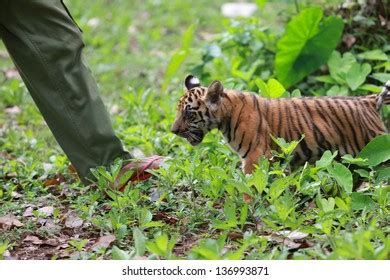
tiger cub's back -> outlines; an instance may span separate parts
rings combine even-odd
[[[272,135],[290,141],[299,139],[304,134],[304,138],[300,143],[295,152],[295,162],[313,161],[319,158],[325,150],[339,150],[341,155],[348,154],[356,156],[366,144],[377,135],[385,133],[386,131],[376,107],[377,95],[368,95],[370,96],[350,97],[311,97],[283,99],[260,99],[264,109],[264,117],[266,118]]]

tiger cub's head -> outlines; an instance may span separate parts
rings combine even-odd
[[[184,138],[193,146],[198,145],[203,139],[206,133],[212,129],[217,127],[223,116],[221,116],[219,108],[223,97],[225,96],[224,89],[220,81],[213,81],[208,87],[201,86],[199,80],[194,76],[190,75],[186,77],[184,84],[186,89],[185,94],[180,99],[177,108],[177,116],[171,130],[175,134]]]

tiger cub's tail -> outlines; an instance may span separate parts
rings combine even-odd
[[[376,109],[379,110],[383,104],[389,105],[390,103],[390,80],[388,81],[387,81],[382,90],[380,94],[378,95],[377,100]]]

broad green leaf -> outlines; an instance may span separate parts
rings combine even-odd
[[[341,198],[340,197],[336,197],[335,199],[335,203],[338,208],[342,210],[349,211],[350,209],[349,205]]]
[[[167,235],[165,234],[160,234],[162,235],[155,236],[155,237],[154,241],[150,241],[146,242],[146,247],[148,250],[150,252],[160,256],[166,256],[169,252],[169,239]]]
[[[144,224],[142,224],[142,227],[145,228],[157,227],[161,227],[165,225],[162,221],[152,221],[148,222]]]
[[[327,96],[348,96],[348,88],[344,86],[341,86],[335,85],[331,87],[326,93]]]
[[[151,221],[153,217],[151,212],[147,209],[145,208],[143,208],[139,210],[139,223],[142,228],[145,224],[146,224]]]
[[[315,7],[303,10],[300,14],[294,17],[288,24],[284,34],[277,44],[277,51],[275,59],[275,72],[279,81],[287,88],[301,80],[327,61],[340,40],[343,28],[343,20],[337,17],[331,16],[323,20],[323,13],[321,8]]]
[[[334,84],[337,82],[331,77],[333,76],[327,75],[322,75],[324,76],[319,76],[315,77],[316,80],[324,83]]]
[[[133,175],[134,171],[133,170],[129,170],[125,172],[120,178],[120,184],[123,185],[128,182],[132,175]]]
[[[371,67],[368,63],[364,63],[363,65],[356,63],[354,64],[353,64],[349,71],[347,73],[346,77],[346,81],[349,87],[353,90],[355,90],[361,85],[365,82],[366,78],[371,71]]]
[[[341,84],[341,85],[346,83],[345,78],[346,75],[351,67],[356,63],[356,59],[353,55],[353,54],[348,52],[343,54],[343,56],[337,51],[333,51],[328,61],[328,65],[330,74],[333,79],[339,84]]]
[[[228,221],[236,221],[236,206],[231,199],[227,199],[224,205],[224,213]]]
[[[316,161],[316,167],[319,168],[325,168],[329,166],[332,162],[335,157],[336,157],[338,153],[336,150],[333,154],[328,150],[324,152],[320,160]]]
[[[146,244],[146,248],[147,248],[149,252],[160,256],[163,256],[165,252],[160,249],[157,245],[156,243],[151,242],[147,242]]]
[[[199,254],[202,258],[206,259],[211,260],[220,260],[221,258],[220,246],[216,240],[210,239],[205,239],[207,240],[202,240],[199,245],[198,245],[190,251],[197,254]]]
[[[155,238],[156,245],[162,250],[160,251],[166,252],[168,248],[168,243],[169,239],[167,235],[165,234],[163,234]]]
[[[341,157],[342,158],[344,162],[352,164],[356,164],[359,165],[364,164],[365,160],[366,162],[367,160],[362,158],[356,157],[355,158],[350,155],[351,154],[347,154]]]
[[[266,84],[263,80],[259,79],[261,78],[256,78],[255,82],[256,86],[260,89],[260,93],[263,97],[274,98],[280,98],[285,92],[286,91],[282,84],[280,83],[275,79],[269,79]]]
[[[116,246],[114,245],[112,248],[111,252],[112,256],[112,259],[117,260],[130,260],[131,258],[129,254],[124,251],[120,249]]]
[[[390,160],[390,134],[383,134],[385,135],[380,135],[375,138],[368,143],[362,150],[358,156],[358,157],[362,158],[366,158],[367,160],[364,164],[364,165],[371,166],[375,166],[383,162]]]
[[[323,212],[327,213],[330,212],[334,210],[335,203],[335,199],[333,197],[327,198],[329,199],[323,198],[322,198],[319,196],[316,197],[316,201],[317,207],[319,207]]]
[[[251,195],[252,195],[252,191],[250,187],[250,186],[243,182],[233,180],[229,180],[229,182],[230,182],[234,185],[235,189],[237,189],[239,193],[245,193]],[[226,191],[227,190],[227,186],[225,186]]]
[[[360,177],[365,178],[370,178],[370,172],[364,169],[357,169],[353,171],[358,174],[359,174]]]
[[[374,203],[370,196],[362,193],[357,192],[353,192],[351,195],[352,201],[351,206],[353,210],[362,210],[365,208],[370,209],[374,209]]]
[[[390,80],[390,73],[373,73],[371,76],[375,79],[383,83],[385,83]]]
[[[269,79],[267,83],[269,97],[272,98],[280,98],[283,94],[285,91],[285,89],[281,83],[280,83],[275,79]]]
[[[286,142],[285,139],[281,138],[275,138],[274,136],[270,135],[271,139],[279,146],[281,150],[285,155],[289,155],[293,153],[293,152],[301,141],[304,139],[304,135],[302,136],[300,140],[294,140],[290,142]]]
[[[325,234],[327,235],[331,235],[331,232],[333,223],[333,219],[328,219],[326,220],[322,222],[321,221],[320,227]]]
[[[145,253],[145,244],[146,238],[143,234],[139,228],[135,227],[134,229],[133,227],[133,238],[137,256],[143,256]]]
[[[266,83],[261,79],[260,78],[256,78],[255,81],[256,86],[259,88],[260,92],[260,94],[264,97],[268,97],[268,87]]]
[[[284,177],[277,179],[271,184],[268,195],[269,195],[270,199],[270,201],[273,201],[279,197],[284,191],[287,188],[291,185],[292,179],[291,177]]]
[[[350,170],[342,164],[337,162],[334,162],[332,166],[328,166],[327,169],[329,173],[337,182],[344,190],[348,194],[352,192],[353,184],[352,174]]]
[[[291,93],[291,97],[301,97],[302,95],[300,90],[298,89],[297,89],[293,90],[293,92]]]
[[[377,50],[372,50],[368,51],[358,54],[358,58],[368,60],[373,60],[386,61],[388,60],[388,56],[381,50],[379,49],[375,49]]]
[[[376,175],[376,179],[379,180],[383,180],[381,181],[388,180],[390,177],[390,167],[385,167],[378,169]]]
[[[268,178],[269,162],[266,158],[262,157],[259,162],[259,166],[258,167],[252,174],[248,179],[248,183],[249,185],[253,185],[256,189],[258,193],[258,194],[262,194],[268,182]]]
[[[371,92],[376,93],[380,93],[382,89],[382,87],[379,87],[375,85],[369,84],[364,84],[362,85],[358,88],[359,90]]]
[[[237,227],[237,222],[232,220],[230,221],[214,221],[213,224],[213,228],[218,229],[225,230],[235,228]]]

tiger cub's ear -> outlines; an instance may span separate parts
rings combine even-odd
[[[190,90],[195,87],[199,87],[200,85],[199,79],[196,77],[192,75],[188,75],[185,79],[185,88],[186,86],[187,90]]]
[[[209,86],[207,92],[206,98],[206,102],[216,105],[218,104],[220,100],[223,95],[224,90],[223,86],[220,81],[213,81]]]

